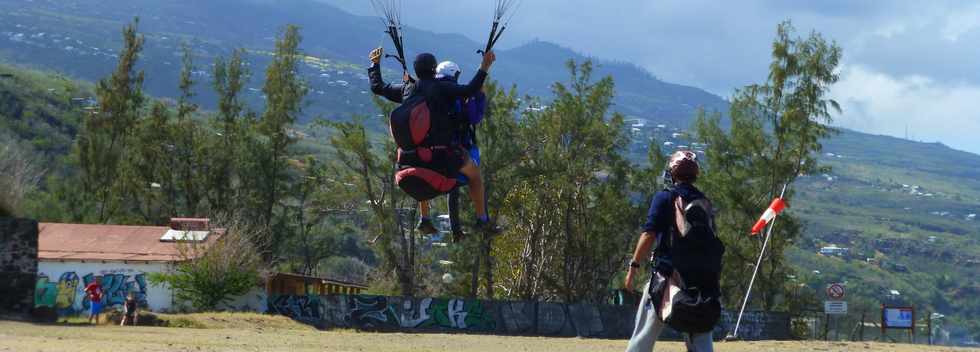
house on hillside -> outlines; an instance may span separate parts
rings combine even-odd
[[[819,254],[826,256],[830,256],[847,257],[849,253],[849,248],[843,248],[835,246],[825,246],[820,249]]]

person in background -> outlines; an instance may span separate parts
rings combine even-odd
[[[103,293],[101,276],[96,276],[95,280],[87,285],[84,290],[90,302],[90,308],[89,323],[98,324],[101,313],[103,307],[102,302]]]
[[[122,320],[119,326],[125,326],[127,322],[131,322],[134,326],[138,324],[139,308],[138,301],[135,294],[133,292],[129,292],[126,300],[124,304],[124,315]]]

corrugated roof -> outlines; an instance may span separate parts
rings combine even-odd
[[[309,276],[291,273],[281,272],[273,272],[275,273],[270,273],[272,277],[279,276],[291,277],[294,278],[304,280],[304,279],[319,280],[323,281],[324,283],[328,283],[365,289],[369,288],[364,284],[356,283],[339,280],[325,277],[321,277]]]
[[[49,223],[39,223],[39,260],[86,260],[167,262],[179,260],[178,244],[174,242],[161,242],[160,238],[171,228],[167,227],[147,226],[100,225]],[[209,243],[219,236],[209,236]]]

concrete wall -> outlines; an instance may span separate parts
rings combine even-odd
[[[27,219],[0,218],[0,293],[0,311],[7,311],[25,313],[31,310],[34,284],[38,266],[37,260],[38,246],[38,222]]]
[[[255,287],[247,293],[241,296],[235,298],[224,304],[218,306],[218,310],[241,312],[251,312],[266,313],[268,305],[268,297],[266,289],[262,287]]]
[[[434,298],[409,298],[359,295],[303,296],[284,295],[269,298],[269,312],[288,316],[296,320],[322,328],[353,328],[362,330],[415,332],[422,331],[450,333],[454,332],[485,333],[504,335],[519,335],[612,338],[628,338],[632,331],[636,307],[581,304],[569,304],[538,302],[519,302]],[[790,338],[788,315],[756,312],[747,312],[740,329],[740,337],[749,340]],[[735,314],[726,311],[715,331],[715,338],[724,337],[734,325]],[[667,330],[663,338],[679,338],[680,334]]]

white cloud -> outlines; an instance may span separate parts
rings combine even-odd
[[[980,26],[980,5],[976,5],[970,8],[959,11],[954,11],[949,14],[945,21],[942,31],[942,35],[944,39],[950,42],[957,42],[961,36],[972,31]]]
[[[843,114],[836,119],[836,125],[861,131],[904,137],[907,128],[912,139],[930,142],[938,141],[957,149],[980,153],[980,141],[977,137],[980,129],[980,86],[964,83],[948,83],[939,81],[923,75],[912,75],[896,77],[876,71],[864,65],[847,65],[842,68],[840,82],[835,85],[831,94],[842,106]]]

